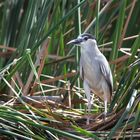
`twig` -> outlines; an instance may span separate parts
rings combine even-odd
[[[133,35],[135,36],[130,36],[123,39],[123,41],[129,40],[139,37],[139,35]],[[99,47],[108,46],[113,44],[113,41],[112,41],[110,42],[109,42],[99,45]]]
[[[101,51],[107,51],[105,52],[110,51],[108,52],[112,51],[112,48],[100,48]],[[126,52],[130,52],[131,50],[131,48],[123,48],[119,49],[122,50]],[[140,49],[137,49],[137,52],[140,52]]]
[[[46,80],[42,80],[41,83],[46,84],[55,82],[59,80],[66,79],[64,78],[69,78],[74,76],[79,72],[70,72],[72,73],[68,73],[63,75],[57,76],[51,79]],[[39,84],[37,83],[35,83],[34,88]]]
[[[39,64],[38,75],[39,80],[40,78],[40,76],[42,72],[45,62],[45,59],[48,53],[48,48],[49,40],[47,39],[43,44],[43,45],[40,52],[39,53],[37,57],[37,60]],[[31,95],[33,95],[33,86],[34,88],[36,81],[37,83],[37,79],[36,79],[33,84],[31,92]]]
[[[32,103],[30,102],[38,102],[39,104],[39,101],[45,101],[46,99],[49,100],[60,102],[61,101],[61,97],[59,96],[44,96],[46,97],[42,96],[22,96],[19,98],[23,98],[21,99],[28,103],[28,102]],[[18,99],[18,101],[19,101],[19,100]]]
[[[24,85],[21,79],[18,71],[15,73],[15,76],[21,89],[22,89]]]
[[[133,55],[132,54],[125,51],[121,49],[120,50],[121,52],[129,56]],[[134,57],[137,58],[139,57],[135,55]]]
[[[16,50],[16,48],[6,46],[2,45],[0,45],[0,48],[3,49],[4,49],[15,52]]]
[[[99,14],[99,18],[105,10],[109,7],[112,2],[112,0],[108,1],[108,2],[102,9]],[[93,20],[88,26],[85,30],[84,32],[87,32],[95,22],[96,20],[96,18],[93,19]]]
[[[123,55],[125,56],[122,56],[113,61],[108,62],[111,64],[116,64],[124,61],[130,57],[127,55]]]
[[[136,0],[133,0],[132,7],[131,8],[127,19],[123,30],[122,35],[119,42],[118,47],[120,50],[123,40],[123,39],[125,35],[128,25],[129,22],[134,8],[135,6]]]
[[[67,82],[68,86],[68,100],[69,106],[71,109],[71,96],[70,85],[70,81]]]
[[[23,89],[23,94],[25,97],[28,93],[31,85],[32,79],[33,81],[34,74],[32,70],[31,71],[29,75],[28,79]],[[34,63],[35,68],[40,65],[40,57],[41,57],[43,52],[41,51],[40,51],[36,60],[35,65]]]

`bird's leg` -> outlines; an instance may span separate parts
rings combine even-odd
[[[89,114],[91,111],[91,100],[90,93],[90,89],[86,80],[85,79],[83,85],[85,92],[88,102],[88,112],[87,125],[89,124],[90,118]]]
[[[104,115],[104,122],[106,120],[107,110],[107,101],[108,100],[104,99],[104,104],[105,108]]]
[[[107,112],[107,101],[104,97],[104,104],[105,108],[103,113],[101,113],[98,117],[97,115],[96,119],[102,118],[105,123]]]
[[[106,98],[104,102],[105,108],[105,112],[104,113],[106,118],[107,110],[107,102]]]

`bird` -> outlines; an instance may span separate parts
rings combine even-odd
[[[112,98],[113,86],[113,79],[112,74],[109,63],[108,62],[105,56],[100,51],[98,47],[96,38],[92,34],[86,33],[80,34],[77,38],[72,40],[67,43],[67,45],[71,44],[73,45],[80,46],[80,54],[81,52],[80,61],[80,76],[83,81],[83,86],[86,96],[88,102],[87,105],[87,110],[89,114],[91,111],[92,99],[91,92],[96,95],[104,102],[105,109],[104,112],[105,117],[107,113],[107,103],[110,103]],[[87,119],[87,124],[89,124],[90,118],[89,116]]]

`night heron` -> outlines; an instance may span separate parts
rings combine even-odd
[[[79,46],[80,46],[81,53],[80,62],[80,75],[83,80],[83,85],[88,102],[88,112],[92,111],[91,110],[92,99],[91,95],[91,91],[97,95],[100,99],[104,101],[105,109],[104,113],[106,117],[107,111],[107,103],[110,103],[112,94],[113,86],[113,82],[111,70],[108,62],[104,55],[102,54],[98,48],[97,43],[95,37],[90,34],[86,33],[79,35],[77,39],[72,40],[66,44],[73,44]],[[89,123],[89,118],[87,121],[88,125]]]

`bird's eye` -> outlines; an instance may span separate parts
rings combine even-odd
[[[84,40],[88,40],[88,37],[86,36],[85,35]]]

